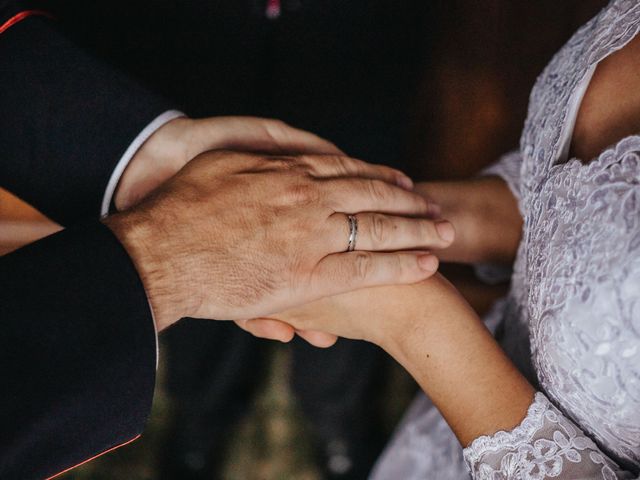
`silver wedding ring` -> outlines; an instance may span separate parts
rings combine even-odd
[[[356,246],[357,237],[358,231],[358,218],[354,215],[347,215],[347,219],[349,226],[349,234],[348,243],[346,251],[351,252],[355,250]]]

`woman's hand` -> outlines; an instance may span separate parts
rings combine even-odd
[[[404,336],[404,333],[417,327],[412,323],[417,322],[423,326],[434,317],[453,313],[457,309],[464,308],[467,312],[469,308],[466,302],[453,286],[443,277],[438,274],[431,278],[416,285],[388,286],[366,289],[330,297],[266,318],[244,320],[235,322],[242,328],[255,336],[288,342],[297,334],[316,347],[326,348],[332,346],[339,337],[369,341],[384,348]]]
[[[387,286],[365,289],[325,298],[303,306],[265,318],[236,321],[239,327],[257,337],[285,342],[291,341],[296,334],[315,346],[321,348],[327,348],[335,344],[339,337],[368,341],[376,344],[386,350],[401,341],[407,331],[417,328],[424,328],[425,324],[435,318],[453,314],[460,310],[475,315],[459,292],[439,273],[419,284],[407,285]]]
[[[455,242],[437,255],[444,262],[467,263],[499,263],[507,265],[511,264],[515,258],[520,241],[522,229],[522,219],[516,199],[504,180],[495,176],[488,176],[455,181],[417,183],[414,190],[439,205],[441,209],[441,216],[449,221],[455,226],[456,232]]]
[[[442,413],[464,447],[479,436],[492,434],[499,430],[510,430],[522,420],[533,397],[534,390],[506,356],[479,318],[453,286],[439,274],[414,285],[371,288],[328,298],[273,316],[269,321],[280,320],[301,331],[320,330],[344,337],[371,341],[382,347],[408,370]],[[251,320],[244,325],[252,329]]]
[[[291,310],[274,315],[270,318],[243,320],[236,322],[241,328],[258,337],[289,342],[296,334],[317,347],[324,348],[332,346],[339,337],[370,341],[380,345],[383,336],[390,334],[389,330],[401,329],[401,321],[406,318],[411,307],[410,296],[416,293],[417,286],[412,285],[403,287],[389,286],[359,290],[345,294],[325,298]]]
[[[387,286],[365,289],[322,299],[309,304],[274,315],[267,319],[257,319],[238,321],[242,328],[259,337],[288,341],[297,333],[314,345],[322,347],[330,346],[340,337],[369,341],[387,349],[392,349],[410,332],[417,328],[424,329],[429,323],[450,315],[467,314],[475,315],[466,302],[453,286],[443,277],[438,274],[418,284],[410,285]]]

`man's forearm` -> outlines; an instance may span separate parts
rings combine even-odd
[[[485,177],[468,180],[443,182],[424,182],[416,185],[416,191],[428,197],[442,208],[442,217],[450,221],[456,229],[456,236],[453,245],[437,253],[441,260],[446,262],[469,263],[494,262],[509,264],[514,260],[521,237],[522,221],[517,202],[506,183],[498,177]]]

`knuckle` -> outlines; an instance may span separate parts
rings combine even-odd
[[[416,222],[416,232],[421,243],[426,244],[431,244],[435,241],[438,241],[439,237],[435,234],[435,230],[431,221],[423,220]]]
[[[400,282],[404,281],[407,275],[408,270],[408,266],[406,262],[406,256],[400,253],[396,253],[387,259],[385,275],[388,279],[390,279],[394,282]]]
[[[368,279],[372,276],[374,267],[372,254],[368,252],[356,252],[354,260],[354,279],[359,282],[364,281]]]
[[[349,168],[348,157],[330,154],[324,154],[322,155],[305,155],[303,158],[305,163],[314,175],[335,177],[346,176],[353,170]]]
[[[297,157],[297,160],[300,166],[304,167],[306,171],[313,174],[317,173],[320,160],[319,161],[318,155],[306,154],[302,154]]]
[[[392,228],[391,222],[386,216],[378,214],[371,215],[370,232],[371,238],[374,244],[380,245],[384,245],[388,243],[390,235]]]
[[[257,154],[249,154],[241,152],[225,152],[223,159],[224,159],[228,162],[232,160],[237,169],[245,173],[268,172],[276,170],[275,166],[271,162],[272,158]]]
[[[357,173],[357,168],[355,168],[354,162],[349,157],[338,155],[331,156],[332,160],[335,165],[337,170],[342,174],[347,174],[351,172]]]
[[[382,181],[378,180],[369,180],[368,183],[369,192],[372,197],[377,200],[384,200],[389,198],[391,194],[391,190],[388,184]]]
[[[303,206],[316,203],[318,199],[318,194],[316,186],[311,182],[299,182],[285,188],[284,193],[284,203],[288,205]]]
[[[295,159],[287,157],[273,157],[269,159],[268,164],[270,168],[280,170],[284,170],[286,171],[295,169],[298,165],[298,163]]]

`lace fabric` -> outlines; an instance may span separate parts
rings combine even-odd
[[[599,479],[610,480],[635,478],[632,474],[623,471],[601,453],[593,441],[585,435],[540,393],[537,393],[524,421],[511,432],[500,431],[492,436],[484,436],[477,439],[464,451],[464,458],[474,479],[483,480],[502,480],[513,479],[542,480],[548,478],[579,479]]]
[[[589,163],[563,158],[575,112],[575,96],[584,88],[599,61],[624,46],[640,31],[640,3],[636,0],[614,0],[572,37],[544,70],[533,89],[519,151],[507,155],[483,173],[504,178],[516,197],[524,220],[523,235],[511,277],[511,288],[507,297],[498,303],[485,320],[491,324],[501,323],[498,341],[515,364],[540,391],[521,425],[512,431],[479,438],[463,453],[474,479],[637,479],[640,472],[640,135],[624,138]],[[388,475],[396,465],[411,457],[411,467],[403,469],[403,480],[468,478],[469,474],[460,474],[461,452],[444,420],[422,394],[408,414],[371,476],[376,480],[401,477]],[[494,271],[483,265],[479,271],[490,276]],[[443,456],[448,459],[448,466],[438,459]]]

